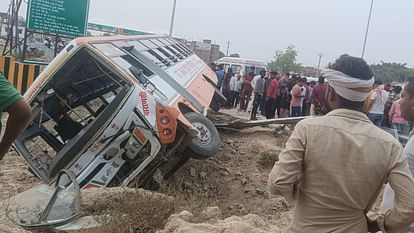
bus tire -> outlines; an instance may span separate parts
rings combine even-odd
[[[189,112],[184,115],[193,125],[199,132],[199,135],[196,136],[187,147],[187,151],[193,159],[207,159],[213,156],[219,150],[220,144],[220,137],[218,131],[214,125],[209,119],[202,115],[194,112]]]

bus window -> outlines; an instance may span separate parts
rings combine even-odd
[[[153,50],[159,54],[161,54],[174,63],[178,61],[178,59],[172,53],[168,51],[163,48],[165,45],[163,43],[156,39],[150,39],[149,41],[157,46],[157,47]]]
[[[140,43],[137,41],[130,41],[130,42],[134,47],[134,49],[138,50],[136,51],[140,51],[140,52],[149,50],[149,48],[148,48],[141,43]]]
[[[165,62],[162,62],[162,57],[161,59],[158,57],[154,56],[154,54],[149,51],[145,51],[141,52],[141,53],[151,60],[156,64],[162,68],[168,67],[163,63]]]
[[[124,55],[120,57],[113,58],[113,61],[117,63],[119,65],[139,81],[135,75],[131,72],[129,68],[132,66],[143,72],[144,77],[148,80],[146,83],[140,83],[146,90],[153,94],[154,94],[162,100],[164,100],[164,101],[168,99],[166,95],[160,90],[150,81],[149,80],[145,74],[145,72],[149,72],[149,74],[153,73],[142,64],[138,61],[129,55]],[[142,69],[140,68],[144,68],[144,70]]]
[[[149,50],[148,52],[152,54],[154,56],[159,60],[164,63],[167,67],[171,66],[171,63],[169,57],[168,57],[162,53],[157,50]]]
[[[145,76],[145,77],[149,79],[150,77],[154,75],[154,72],[153,72],[145,66],[140,62],[133,58],[128,55],[123,55],[125,56],[121,56],[122,58],[135,67],[142,72]],[[127,70],[128,70],[129,67],[123,67]]]
[[[158,38],[159,41],[168,46],[168,45],[172,45],[172,43],[164,38]]]
[[[155,49],[169,59],[174,63],[175,63],[179,60],[178,59],[171,51],[169,51],[162,47],[158,47],[160,48]]]
[[[139,40],[140,44],[141,43],[150,49],[154,49],[157,48],[157,45],[156,45],[148,40]]]
[[[249,74],[251,72],[255,73],[255,69],[256,70],[254,66],[246,66],[245,69],[245,74]]]
[[[238,73],[240,73],[242,67],[239,65],[231,65],[231,67],[233,74]]]
[[[171,52],[180,60],[184,58],[185,57],[181,54],[176,50],[172,47],[170,46],[169,46],[164,47]]]
[[[163,45],[159,48],[164,47],[161,49],[167,50],[173,54],[176,58],[174,59],[178,59],[175,61],[177,62],[182,59],[186,57],[182,54],[176,49],[172,47],[172,43],[167,40],[163,38],[159,38],[158,41]]]
[[[107,56],[110,57],[117,57],[123,55],[125,55],[125,53],[121,50],[112,44],[110,43],[105,43],[101,44],[94,44],[94,48],[95,46],[96,48]]]
[[[148,40],[150,41],[156,45],[158,47],[164,47],[165,45],[158,40],[156,39],[152,39]]]
[[[263,67],[256,67],[256,74],[258,74],[263,71],[265,71],[267,70]]]

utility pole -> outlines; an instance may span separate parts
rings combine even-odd
[[[170,28],[169,35],[171,36],[173,35],[173,31],[175,18],[176,4],[177,0],[174,0],[173,5],[173,7],[171,19]]]
[[[229,54],[227,53],[229,53],[230,41],[228,41],[227,44],[227,46],[226,56],[227,58]]]
[[[373,7],[373,4],[374,0],[371,0],[370,10],[369,13],[368,20],[366,28],[365,36],[364,41],[362,52],[361,58],[364,58],[366,46],[368,35],[369,29],[371,18],[372,11]]]
[[[318,63],[318,67],[317,71],[318,69],[317,76],[318,78],[320,74],[320,68],[321,60],[324,55],[325,54],[321,53],[319,54],[318,55],[319,59]]]

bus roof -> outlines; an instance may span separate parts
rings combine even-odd
[[[76,43],[79,45],[96,42],[113,41],[142,39],[162,38],[167,37],[168,37],[168,35],[160,34],[158,35],[139,35],[125,36],[121,35],[113,36],[91,37],[80,37],[75,39]]]
[[[265,67],[268,65],[262,61],[253,59],[241,58],[228,57],[224,57],[219,59],[215,62],[218,64],[227,63],[240,64],[244,65],[261,66]]]

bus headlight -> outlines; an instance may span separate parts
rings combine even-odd
[[[161,119],[161,123],[164,124],[169,124],[171,121],[170,117],[166,116],[162,116]]]

